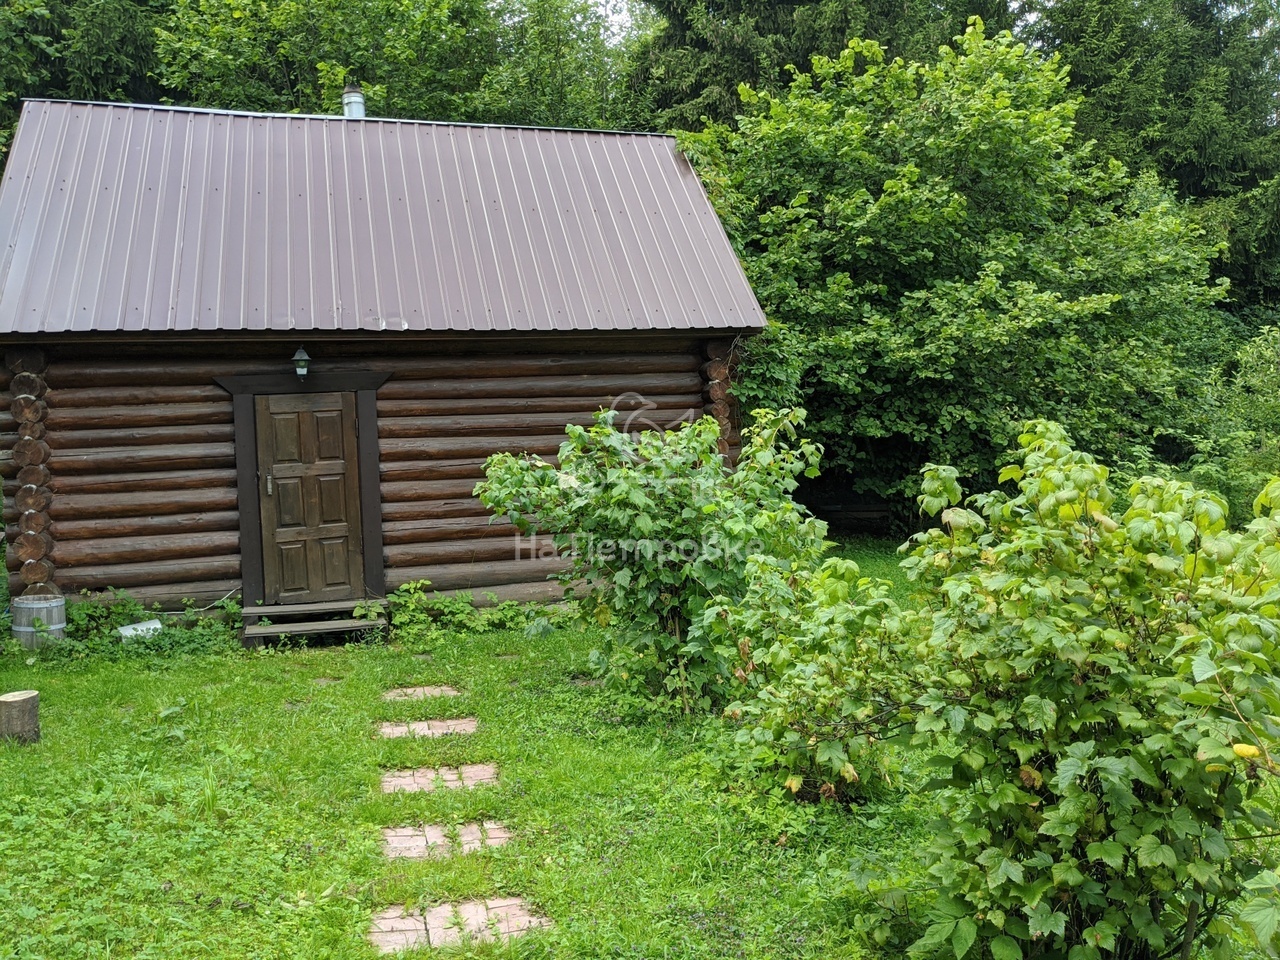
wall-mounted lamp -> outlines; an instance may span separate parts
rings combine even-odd
[[[305,378],[308,372],[310,358],[305,350],[300,346],[292,358],[294,363],[296,373],[299,378]]]

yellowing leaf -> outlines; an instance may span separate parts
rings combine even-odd
[[[1236,756],[1245,759],[1251,759],[1260,756],[1261,752],[1257,746],[1251,744],[1241,743],[1233,744],[1232,748]]]

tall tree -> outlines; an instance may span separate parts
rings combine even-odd
[[[786,88],[792,76],[789,66],[807,70],[814,55],[837,57],[853,36],[877,40],[894,56],[925,59],[962,30],[969,15],[980,14],[997,29],[1011,24],[1014,16],[1009,0],[649,0],[664,22],[649,44],[637,53],[631,84],[647,92],[654,106],[654,123],[658,128],[699,129],[703,117],[729,124],[742,109],[737,90],[744,82],[756,90],[777,92]]]
[[[645,121],[643,110],[637,120],[635,101],[624,90],[624,73],[635,44],[651,29],[652,15],[639,6],[616,2],[605,4],[595,0],[505,0],[497,6],[497,57],[472,99],[472,114],[488,122],[595,128],[607,126],[626,128]]]
[[[1203,218],[1223,229],[1232,246],[1220,269],[1232,279],[1238,301],[1257,303],[1272,301],[1280,291],[1280,263],[1273,238],[1280,224],[1274,212],[1275,184],[1265,185],[1280,173],[1280,127],[1277,123],[1277,99],[1280,95],[1280,5],[1274,0],[1140,0],[1122,4],[1109,0],[1031,0],[1022,18],[1023,34],[1047,53],[1058,53],[1071,67],[1071,89],[1085,97],[1077,119],[1080,135],[1098,141],[1101,151],[1125,162],[1133,170],[1151,169],[1174,184],[1179,196],[1204,201]]]
[[[119,100],[154,101],[161,93],[152,76],[157,66],[153,35],[164,13],[164,0],[11,0],[0,6],[0,160],[4,153],[22,97],[49,97],[101,101]]]
[[[1136,169],[1151,168],[1171,180],[1183,196],[1220,196],[1256,186],[1277,171],[1280,154],[1280,130],[1275,125],[1280,76],[1280,22],[1274,0],[1251,0],[1241,3],[1218,0],[1141,0],[1129,4],[1108,0],[1039,0],[1024,19],[1026,36],[1047,52],[1059,54],[1071,69],[1071,88],[1086,98],[1076,119],[1081,137],[1096,139],[1104,151]]]
[[[168,24],[159,33],[160,78],[195,105],[273,112],[334,112],[339,106],[343,86],[355,79],[363,84],[371,110],[388,116],[464,120],[466,100],[495,60],[493,15],[483,0],[311,0],[306,4],[290,0],[176,0]]]
[[[587,127],[625,122],[620,73],[630,41],[644,21],[611,16],[615,11],[588,0],[363,0],[355,7],[345,0],[313,0],[305,5],[292,0],[177,0],[168,24],[159,34],[160,75],[167,85],[194,104],[264,111],[330,112],[337,109],[343,87],[353,79],[362,83],[372,114],[408,118]]]
[[[1006,35],[987,40],[978,26],[929,63],[886,62],[877,43],[858,42],[834,61],[820,59],[782,95],[748,93],[748,107],[736,130],[722,124],[681,137],[743,255],[746,270],[772,323],[765,335],[750,342],[740,395],[746,405],[806,405],[830,466],[846,471],[854,491],[888,495],[913,493],[918,469],[926,461],[951,463],[987,481],[1023,419],[1048,414],[1116,461],[1149,457],[1159,429],[1195,430],[1205,372],[1201,356],[1224,353],[1215,303],[1222,291],[1207,281],[1215,246],[1150,173],[1134,179],[1118,163],[1098,160],[1074,133],[1077,102],[1067,94],[1067,71]]]

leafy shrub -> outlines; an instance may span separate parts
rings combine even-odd
[[[1203,433],[1207,375],[1235,346],[1222,347],[1224,320],[1215,307],[1226,289],[1209,280],[1218,245],[1151,174],[1130,175],[1119,163],[1098,157],[1074,128],[1077,108],[1063,65],[1004,33],[990,38],[978,21],[927,64],[888,59],[876,41],[854,40],[837,59],[819,58],[782,93],[744,91],[743,115],[734,127],[715,123],[680,138],[733,238],[771,325],[748,343],[737,394],[746,404],[807,407],[813,436],[826,447],[826,464],[847,474],[852,492],[883,495],[909,510],[921,464],[933,459],[989,481],[1024,417],[1049,413],[1108,456],[1139,460],[1159,428]]]
[[[1023,463],[1006,468],[1001,477],[1017,481],[1018,494],[986,493],[963,508],[954,470],[928,467],[921,506],[942,516],[943,527],[920,535],[904,567],[939,599],[929,632],[918,636],[918,659],[930,667],[927,692],[915,700],[917,744],[935,752],[930,763],[944,808],[929,870],[941,893],[917,952],[965,957],[1156,958],[1191,954],[1199,944],[1218,957],[1232,956],[1232,936],[1242,925],[1271,942],[1280,917],[1275,895],[1276,848],[1263,838],[1277,830],[1261,792],[1280,728],[1280,481],[1272,482],[1257,503],[1262,515],[1240,534],[1228,531],[1224,501],[1182,482],[1147,478],[1134,485],[1126,512],[1113,517],[1107,469],[1073,448],[1060,426],[1038,421],[1020,438]]]
[[[886,763],[879,744],[910,735],[942,813],[928,855],[931,923],[913,949],[922,956],[1155,960],[1205,950],[1226,957],[1244,930],[1271,944],[1279,925],[1275,800],[1264,790],[1280,731],[1280,479],[1270,483],[1257,501],[1258,516],[1242,533],[1229,530],[1223,499],[1182,482],[1148,477],[1134,484],[1120,513],[1104,467],[1073,448],[1061,426],[1039,420],[1023,433],[1019,462],[1003,471],[1018,493],[985,493],[964,506],[955,468],[928,466],[919,503],[943,525],[917,537],[903,565],[928,602],[921,610],[899,610],[879,585],[838,560],[811,572],[758,558],[749,567],[750,588],[735,603],[716,599],[704,612],[704,629],[726,653],[735,646],[751,692],[727,710],[735,724],[736,771],[807,798],[857,798],[867,774]],[[900,936],[901,922],[876,930],[885,940]]]
[[[736,672],[752,695],[731,703],[725,711],[734,731],[732,746],[720,759],[737,777],[783,788],[803,799],[860,799],[890,775],[879,745],[903,715],[902,665],[896,650],[902,613],[887,595],[889,583],[862,578],[857,565],[850,560],[829,559],[816,571],[806,571],[770,557],[753,557],[748,563],[746,593],[736,601],[718,598],[706,607],[702,620],[703,633],[716,641],[720,657],[741,660]]]
[[[515,601],[494,602],[489,607],[477,607],[470,593],[443,595],[430,589],[430,580],[407,582],[389,595],[392,628],[407,638],[421,640],[435,639],[450,633],[481,633],[526,627],[535,616],[530,607]]]
[[[613,412],[601,412],[593,427],[569,426],[557,467],[537,457],[498,454],[486,461],[486,479],[475,492],[492,511],[509,517],[522,532],[548,534],[555,551],[569,561],[562,578],[581,599],[584,615],[614,629],[599,662],[612,670],[614,680],[638,694],[676,697],[686,709],[726,700],[736,664],[695,629],[712,595],[742,596],[748,588],[748,560],[757,553],[811,566],[825,549],[825,527],[790,498],[800,475],[815,475],[821,448],[800,436],[804,411],[759,411],[743,438],[744,446],[737,466],[730,466],[718,450],[719,431],[714,419],[705,418],[673,432],[648,431],[633,436],[613,428]]]
[[[39,655],[46,658],[87,657],[121,658],[199,654],[239,649],[240,608],[237,600],[228,597],[212,606],[217,612],[210,616],[208,608],[198,609],[189,601],[179,613],[163,613],[158,605],[147,606],[121,589],[98,593],[84,592],[80,598],[68,598],[66,606],[66,628],[63,640],[52,642],[42,647]],[[125,638],[118,633],[119,627],[158,618],[162,625],[158,630],[144,632]]]
[[[1198,453],[1191,460],[1186,473],[1188,479],[1221,494],[1228,502],[1233,518],[1248,519],[1253,495],[1280,466],[1280,392],[1275,383],[1280,368],[1280,327],[1267,326],[1236,354],[1233,374],[1214,383],[1214,393],[1218,400],[1218,423],[1214,435],[1200,440]]]

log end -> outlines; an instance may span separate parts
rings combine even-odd
[[[43,351],[37,348],[16,348],[6,351],[5,356],[5,364],[13,373],[30,373],[38,375],[45,373],[47,369],[47,358]]]

